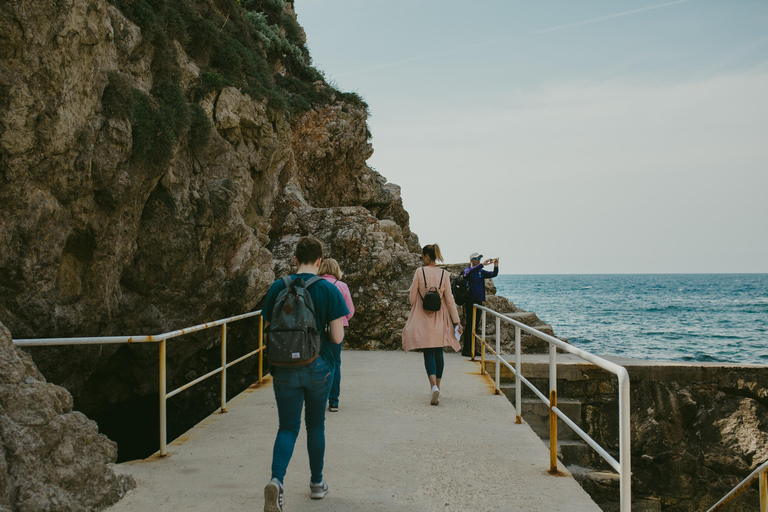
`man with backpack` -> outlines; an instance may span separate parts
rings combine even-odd
[[[264,490],[264,512],[281,512],[283,504],[283,481],[300,429],[302,409],[306,405],[305,418],[307,434],[307,447],[311,474],[310,485],[311,499],[321,499],[329,490],[322,476],[325,447],[325,410],[334,373],[334,360],[330,343],[340,344],[344,337],[343,318],[349,311],[341,293],[334,285],[317,276],[323,254],[323,244],[315,237],[305,236],[298,241],[293,262],[298,266],[296,274],[275,281],[267,293],[262,311],[264,319],[266,343],[279,419],[279,427],[273,448],[272,477]]]
[[[465,325],[463,339],[462,355],[466,357],[472,357],[472,337],[478,324],[472,325],[473,309],[473,304],[481,304],[486,300],[484,280],[498,276],[499,271],[498,262],[498,258],[494,259],[488,259],[481,262],[483,255],[477,252],[473,252],[470,257],[469,265],[463,271],[461,275],[467,282],[469,290],[468,296],[464,302]],[[494,264],[494,268],[493,272],[484,270],[483,267],[492,263]],[[479,344],[476,343],[476,355],[479,354]],[[476,322],[480,321],[480,315],[477,315]]]

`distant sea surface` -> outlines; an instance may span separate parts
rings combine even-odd
[[[494,279],[498,294],[509,299],[522,309],[536,313],[541,320],[552,325],[557,336],[567,338],[573,345],[599,355],[610,355],[651,360],[748,363],[768,364],[768,274],[623,274],[619,275],[500,275]]]

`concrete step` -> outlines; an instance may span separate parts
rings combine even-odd
[[[549,429],[549,409],[546,404],[542,402],[537,398],[529,398],[523,397],[521,405],[521,414],[523,418],[540,438],[549,438],[550,434]],[[558,408],[573,421],[579,424],[581,417],[581,404],[578,400],[562,398],[558,400]],[[557,425],[558,433],[558,440],[580,440],[581,438],[558,417]],[[508,384],[501,384],[501,391],[514,406],[515,400],[515,386]]]
[[[593,459],[594,450],[585,442],[580,439],[574,439],[558,440],[558,458],[567,466],[575,464],[581,466],[589,466]],[[545,444],[549,445],[549,439],[545,439]],[[606,462],[606,469],[610,468]]]
[[[589,467],[582,467],[576,464],[568,466],[568,469],[576,480],[601,507],[603,511],[620,512],[619,499],[620,493],[619,489],[620,481],[619,475],[612,470],[599,470]],[[648,508],[645,502],[643,505],[633,503],[632,510],[654,511],[662,509]]]

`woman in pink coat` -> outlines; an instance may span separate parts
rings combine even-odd
[[[450,288],[450,274],[436,266],[436,261],[443,261],[439,246],[434,244],[423,247],[422,254],[423,267],[417,269],[409,293],[411,310],[402,334],[403,349],[407,352],[411,350],[423,349],[425,366],[431,388],[431,405],[439,405],[440,385],[444,366],[443,347],[450,346],[457,352],[461,349],[454,332],[457,327],[460,334],[462,330],[459,321],[459,314]],[[441,306],[439,311],[428,311],[423,308],[424,295],[433,288],[440,295]]]
[[[349,322],[355,311],[348,285],[340,280],[342,276],[340,268],[336,260],[332,258],[325,258],[322,262],[318,272],[321,277],[335,285],[340,291],[349,310],[349,314],[343,317],[343,326],[348,328]],[[334,412],[338,412],[339,408],[339,403],[341,372],[341,350],[344,339],[340,344],[331,344],[333,355],[335,362],[335,370],[329,395],[328,406],[329,411]]]

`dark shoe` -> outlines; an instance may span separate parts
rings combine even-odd
[[[339,408],[339,406],[337,405],[329,405],[328,410],[331,412],[338,412]]]

